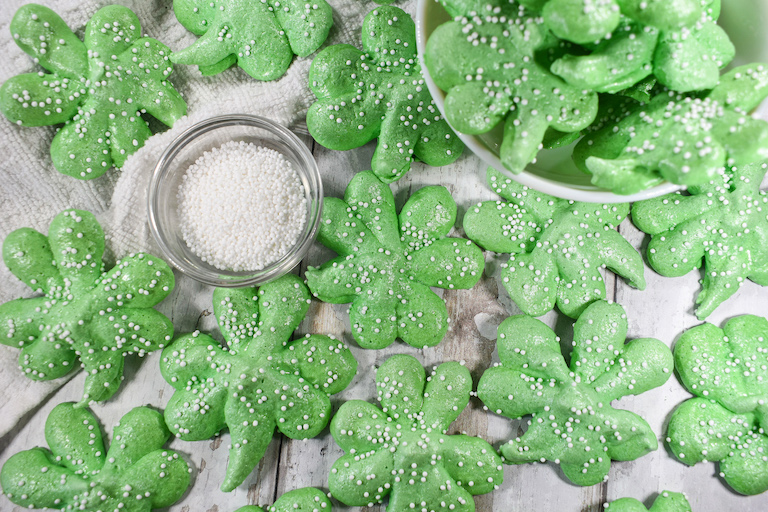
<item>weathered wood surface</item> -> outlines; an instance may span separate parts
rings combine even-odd
[[[744,498],[729,491],[716,476],[713,463],[689,468],[673,459],[663,447],[663,424],[674,406],[689,396],[674,377],[663,388],[620,401],[621,406],[643,415],[658,434],[662,448],[634,462],[614,463],[609,482],[586,489],[568,484],[554,464],[541,464],[505,467],[505,482],[497,492],[476,498],[478,511],[534,510],[572,512],[598,512],[606,500],[630,495],[644,500],[665,489],[687,492],[696,512],[731,510],[758,512],[768,510],[768,496]],[[334,409],[349,398],[373,401],[375,367],[393,353],[410,353],[429,366],[448,360],[464,360],[476,379],[497,359],[494,340],[496,326],[509,315],[519,313],[498,282],[499,266],[507,257],[488,254],[486,275],[473,290],[444,291],[453,327],[439,347],[417,350],[400,343],[379,351],[362,350],[352,341],[346,307],[314,302],[300,332],[335,334],[347,341],[358,360],[360,370],[351,387],[333,398]],[[327,476],[331,465],[341,453],[326,429],[320,437],[306,441],[292,441],[277,435],[259,467],[240,488],[227,495],[218,490],[226,466],[228,433],[214,440],[192,443],[173,441],[170,446],[186,454],[195,471],[195,484],[182,501],[170,510],[189,512],[224,512],[248,503],[268,504],[285,491],[312,484],[327,489]],[[631,337],[657,337],[671,346],[683,330],[699,323],[692,314],[693,297],[697,291],[699,275],[692,273],[681,279],[665,279],[647,269],[648,289],[640,292],[607,274],[609,294],[628,309]],[[20,421],[1,441],[0,463],[19,450],[43,444],[43,423],[49,411],[61,401],[79,399],[84,379],[81,373],[52,393],[47,385],[31,382],[3,371],[0,418]],[[411,193],[424,185],[441,183],[450,189],[460,206],[460,217],[474,202],[495,197],[484,184],[484,166],[476,157],[467,155],[450,168],[432,169],[419,165],[393,188],[400,206]],[[108,430],[129,409],[146,403],[162,409],[172,391],[158,373],[158,353],[128,363],[123,387],[110,402],[92,408]],[[179,277],[176,291],[158,308],[172,318],[179,334],[196,329],[217,333],[210,310],[212,289]],[[373,149],[370,145],[359,150],[341,153],[314,147],[328,196],[340,196],[353,173],[366,167]],[[451,429],[484,437],[496,446],[518,433],[519,423],[483,411],[481,403],[475,398]],[[768,291],[749,284],[709,319],[715,324],[742,313],[764,314],[768,308]],[[552,312],[543,319],[567,340],[571,335],[571,321]],[[19,419],[14,413],[17,403],[37,394],[43,401],[29,414]],[[620,228],[636,247],[642,247],[645,238],[628,221]],[[317,244],[304,264],[319,264],[331,257],[331,252]],[[15,357],[14,350],[1,348],[3,358]],[[6,501],[0,503],[0,510],[17,510]],[[12,395],[19,389],[32,391],[17,398]]]
[[[605,501],[631,495],[647,502],[664,489],[686,492],[695,512],[763,512],[768,510],[768,495],[746,498],[729,491],[717,477],[715,464],[702,464],[689,469],[671,456],[663,446],[664,423],[675,406],[690,396],[673,376],[664,387],[619,401],[621,407],[644,415],[658,435],[661,449],[634,462],[614,463],[608,483],[584,489],[569,484],[553,463],[505,467],[505,483],[494,493],[476,498],[477,511],[598,512]],[[509,315],[520,313],[499,283],[499,266],[507,257],[488,254],[486,275],[473,290],[443,291],[453,326],[441,345],[420,351],[398,342],[386,350],[374,351],[362,350],[352,341],[346,307],[314,302],[300,332],[333,334],[347,341],[359,362],[359,372],[349,389],[332,398],[335,410],[347,399],[374,400],[375,367],[395,352],[416,355],[427,367],[449,360],[464,360],[476,381],[485,369],[498,360],[495,350],[495,327]],[[171,447],[185,454],[194,469],[194,486],[171,511],[184,512],[228,512],[246,504],[271,504],[278,495],[295,488],[312,485],[327,489],[328,470],[341,453],[326,429],[318,438],[301,442],[276,435],[262,462],[246,482],[230,494],[219,491],[227,461],[228,433],[209,441],[191,443],[172,441]],[[43,425],[50,410],[61,401],[79,400],[83,385],[83,374],[49,383],[31,382],[18,374],[15,363],[18,351],[0,346],[0,465],[15,452],[44,444]],[[642,293],[607,274],[608,298],[620,302],[628,311],[631,337],[656,337],[671,346],[685,329],[700,323],[692,314],[693,298],[698,291],[700,274],[695,272],[678,279],[662,278],[647,268],[648,288]],[[485,167],[475,156],[465,155],[454,165],[436,170],[417,164],[409,175],[393,186],[399,206],[414,191],[425,185],[442,184],[449,188],[460,206],[460,219],[470,205],[496,196],[484,185]],[[147,404],[162,409],[173,390],[158,374],[159,353],[140,360],[128,360],[122,389],[108,403],[92,407],[108,434],[117,420],[131,408]],[[176,290],[158,308],[173,320],[177,333],[187,333],[197,329],[219,335],[210,311],[212,289],[179,276]],[[341,196],[353,173],[368,168],[373,145],[340,154],[312,145],[321,170],[327,196]],[[485,411],[475,397],[451,429],[481,436],[496,446],[518,433],[521,425]],[[708,319],[719,326],[727,318],[746,313],[768,315],[768,291],[749,283]],[[0,199],[18,194],[39,194],[40,200],[61,202],[61,208],[69,207],[68,198],[57,197],[57,189],[47,181],[41,190],[30,190],[21,183],[3,181]],[[28,293],[23,286],[2,267],[0,297],[4,299]],[[551,312],[542,319],[567,340],[573,328],[569,319]],[[316,244],[303,264],[318,265],[332,256],[331,252]],[[643,248],[645,238],[627,221],[619,228],[636,247]],[[94,189],[91,208],[100,213],[107,207],[99,199],[110,195]],[[12,225],[0,224],[3,233],[24,225],[22,211]],[[21,511],[0,496],[0,511]],[[30,136],[28,142],[44,145],[48,139]],[[17,69],[23,67],[26,57],[16,53]],[[54,184],[60,178],[56,173],[47,172]],[[115,183],[106,181],[98,186],[109,188]],[[14,10],[22,0],[10,0]],[[46,230],[44,222],[31,227]],[[339,506],[338,511],[358,510]],[[3,0],[0,9],[10,8]]]

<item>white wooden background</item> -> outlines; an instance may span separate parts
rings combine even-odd
[[[505,467],[505,482],[497,492],[475,498],[478,511],[598,512],[605,501],[629,495],[645,501],[664,489],[687,492],[695,512],[763,512],[768,510],[768,495],[744,498],[728,490],[716,476],[715,464],[703,464],[690,468],[674,460],[663,446],[663,424],[674,407],[689,396],[674,377],[663,387],[619,402],[619,406],[643,415],[658,434],[661,449],[636,461],[613,463],[609,482],[584,489],[568,483],[553,463]],[[500,285],[498,268],[506,256],[487,254],[487,273],[473,290],[443,292],[454,327],[439,346],[418,351],[400,342],[382,351],[362,350],[353,344],[346,307],[314,302],[300,332],[334,334],[346,340],[360,363],[357,377],[346,391],[332,398],[335,410],[346,399],[374,400],[374,368],[393,353],[412,353],[427,366],[450,360],[466,360],[475,380],[496,360],[495,327],[507,316],[519,313]],[[194,486],[172,510],[186,512],[226,512],[246,504],[268,504],[285,491],[310,485],[326,489],[329,468],[341,453],[326,429],[318,439],[295,442],[277,434],[258,469],[233,493],[222,493],[218,488],[223,478],[227,457],[228,433],[211,441],[188,443],[174,440],[170,446],[185,454],[195,470]],[[699,323],[692,314],[693,298],[698,289],[698,272],[678,279],[663,278],[646,268],[648,288],[642,292],[630,288],[622,281],[607,275],[608,294],[628,309],[631,337],[656,337],[671,346],[683,330]],[[28,381],[13,371],[0,374],[0,418],[17,422],[0,441],[0,464],[17,451],[44,444],[43,425],[49,410],[62,401],[79,399],[84,379],[80,373],[58,389]],[[485,166],[475,156],[465,155],[455,165],[433,170],[419,164],[393,188],[400,206],[414,190],[429,184],[446,185],[460,204],[460,217],[475,202],[495,197],[484,184]],[[93,409],[107,430],[130,408],[146,404],[162,409],[172,391],[158,373],[158,353],[139,361],[129,360],[124,385],[112,400]],[[171,317],[179,334],[201,329],[216,332],[210,305],[212,289],[180,276],[175,292],[158,308]],[[367,167],[373,148],[372,144],[358,150],[340,153],[314,146],[328,196],[340,196],[354,173]],[[518,423],[483,411],[481,403],[475,398],[451,429],[483,437],[496,446],[518,433]],[[768,311],[768,291],[749,283],[709,319],[719,325],[726,319],[743,313],[764,314]],[[564,337],[571,336],[571,320],[551,312],[542,319]],[[644,237],[627,221],[620,229],[636,247],[644,246]],[[320,264],[332,255],[328,250],[316,244],[305,263]],[[28,414],[19,419],[15,413],[20,400],[27,400],[39,396],[39,404]],[[5,369],[18,353],[11,348],[0,347]],[[0,497],[0,510],[22,510]],[[339,506],[340,511],[358,510]]]
[[[674,407],[690,396],[673,376],[666,385],[641,396],[622,399],[617,405],[645,416],[659,437],[660,449],[634,462],[613,463],[609,482],[584,489],[568,483],[554,464],[505,466],[505,480],[499,491],[476,498],[477,511],[598,512],[604,502],[628,495],[650,503],[657,493],[665,489],[687,493],[695,512],[768,512],[768,495],[744,498],[732,492],[717,478],[715,464],[703,464],[690,468],[678,462],[664,449],[663,426]],[[466,360],[475,380],[497,359],[495,351],[495,327],[507,316],[519,313],[499,283],[499,266],[507,257],[488,254],[486,275],[474,289],[442,292],[454,327],[439,346],[419,351],[399,342],[384,351],[360,350],[352,341],[346,307],[314,302],[300,332],[333,334],[347,341],[359,362],[359,372],[349,389],[331,398],[336,410],[346,399],[374,400],[374,368],[393,353],[410,353],[429,366],[449,360]],[[169,446],[183,453],[194,469],[194,485],[171,510],[178,512],[228,512],[246,504],[271,504],[277,496],[291,489],[311,485],[326,489],[329,468],[341,454],[327,430],[319,438],[301,442],[276,435],[259,468],[235,491],[223,494],[219,489],[227,461],[228,433],[214,440],[192,443],[173,441]],[[78,401],[83,389],[83,373],[53,382],[37,384],[22,377],[16,369],[17,350],[0,345],[0,465],[18,451],[44,444],[43,424],[50,410],[61,401]],[[678,279],[665,279],[646,269],[647,289],[641,293],[607,274],[608,296],[627,308],[631,337],[656,337],[671,346],[684,330],[700,323],[692,314],[693,299],[699,288],[697,271]],[[426,185],[441,184],[449,188],[459,205],[459,223],[466,209],[478,201],[497,198],[485,185],[485,166],[473,155],[464,155],[455,165],[433,170],[419,164],[393,188],[400,206],[414,190]],[[131,408],[147,404],[162,409],[173,391],[158,374],[158,352],[142,360],[128,360],[122,389],[108,402],[93,408],[109,436],[115,422]],[[179,334],[197,329],[218,334],[211,312],[211,288],[178,276],[176,290],[158,308],[172,319]],[[313,144],[307,137],[319,164],[327,196],[340,196],[354,173],[369,167],[373,144],[350,152],[331,152]],[[519,423],[482,411],[482,404],[475,398],[451,429],[483,437],[497,446],[519,433]],[[708,319],[719,326],[728,318],[745,313],[768,315],[768,290],[749,283]],[[1,269],[0,298],[27,292],[5,269]],[[567,339],[571,334],[573,322],[552,312],[542,319]],[[619,229],[637,248],[644,248],[645,238],[627,221]],[[320,264],[332,256],[331,252],[316,244],[304,264]],[[35,193],[0,181],[0,201],[19,193]],[[3,24],[22,0],[0,0]],[[0,512],[22,510],[0,496]],[[7,68],[20,69],[27,57],[14,50],[16,64]],[[5,233],[24,224],[9,226],[0,218],[0,231]],[[49,129],[39,143],[44,145],[51,139]],[[0,160],[0,168],[20,163]],[[349,512],[357,509],[339,506],[334,509]]]

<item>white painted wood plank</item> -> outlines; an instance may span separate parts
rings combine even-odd
[[[497,492],[475,498],[478,511],[534,510],[572,512],[599,511],[604,500],[630,495],[644,500],[663,489],[687,492],[696,512],[735,510],[754,512],[768,510],[768,496],[745,498],[728,491],[715,475],[714,464],[688,468],[675,460],[663,448],[634,462],[614,463],[609,483],[584,489],[569,484],[553,463],[505,467],[505,483]],[[359,361],[360,371],[348,390],[331,399],[336,410],[347,399],[375,400],[374,369],[393,353],[410,353],[429,366],[449,360],[464,360],[477,381],[485,368],[498,361],[495,351],[495,327],[507,316],[520,313],[499,283],[499,266],[508,257],[488,254],[486,274],[474,290],[442,291],[454,326],[439,347],[418,350],[398,342],[384,351],[362,350],[353,343],[345,305],[314,304],[299,331],[335,335],[345,340]],[[270,504],[278,494],[310,484],[326,489],[328,470],[341,453],[326,429],[317,439],[296,442],[277,435],[260,466],[239,489],[227,494],[218,490],[226,468],[228,433],[214,440],[191,443],[172,441],[171,447],[184,453],[195,468],[195,485],[171,511],[226,512],[248,503]],[[699,288],[695,272],[681,279],[665,279],[647,269],[648,290],[641,292],[628,287],[623,281],[606,274],[607,293],[628,309],[631,337],[654,336],[671,345],[684,329],[699,323],[692,314],[693,299]],[[0,346],[0,435],[20,417],[19,402],[38,408],[6,439],[0,438],[0,464],[17,451],[43,444],[42,426],[49,411],[61,401],[79,399],[84,377],[78,374],[70,382],[36,383],[20,378],[15,370],[17,351]],[[459,202],[459,217],[477,201],[497,198],[484,184],[485,166],[474,156],[466,156],[452,166],[433,170],[420,165],[393,187],[400,206],[411,193],[425,185],[444,184]],[[115,422],[132,407],[148,404],[162,409],[172,391],[159,375],[157,353],[140,362],[128,362],[125,383],[114,399],[93,409],[109,433]],[[211,288],[179,277],[176,291],[158,308],[173,319],[178,334],[198,329],[213,333],[218,331],[211,313]],[[341,196],[355,172],[368,168],[373,145],[358,150],[340,153],[317,148],[315,152],[322,172],[327,196]],[[663,440],[663,423],[674,406],[689,396],[673,376],[664,388],[619,401],[621,407],[642,414]],[[519,423],[485,412],[475,397],[450,431],[482,436],[496,447],[518,433]],[[719,325],[723,320],[742,313],[767,314],[768,291],[749,284],[712,315],[711,321]],[[571,321],[552,312],[542,319],[567,341],[571,337]],[[309,264],[320,264],[334,255],[317,244],[306,259]],[[643,235],[626,222],[622,229],[637,248],[643,244]],[[23,287],[11,281],[3,292],[23,293]],[[339,506],[338,510],[347,512],[359,509]]]
[[[630,495],[643,499],[663,489],[687,491],[696,511],[737,510],[756,512],[768,508],[767,497],[740,498],[729,491],[714,476],[714,465],[703,465],[690,469],[674,460],[663,449],[634,462],[614,464],[609,484],[582,489],[566,482],[554,464],[505,467],[505,482],[498,492],[476,498],[478,510],[525,510],[598,511],[604,499]],[[495,361],[495,328],[507,315],[519,313],[499,283],[499,266],[507,256],[488,255],[486,275],[475,289],[443,292],[454,326],[440,346],[418,351],[399,342],[384,351],[361,350],[352,340],[346,306],[314,303],[300,331],[336,335],[348,342],[359,361],[361,370],[350,388],[332,400],[336,409],[346,399],[374,400],[374,368],[393,353],[413,354],[428,366],[448,360],[465,360],[476,382],[483,370]],[[277,495],[299,486],[314,485],[327,489],[327,471],[341,453],[326,430],[319,438],[303,442],[291,441],[277,435],[261,465],[242,486],[227,495],[218,490],[226,466],[228,433],[216,440],[193,443],[174,441],[170,446],[186,454],[195,467],[196,480],[193,489],[171,510],[224,512],[248,503],[269,504]],[[654,336],[671,345],[683,329],[699,323],[691,313],[694,295],[698,287],[696,274],[675,280],[663,279],[647,269],[648,291],[635,291],[618,279],[616,299],[628,309],[631,337]],[[484,166],[475,157],[465,157],[450,169],[417,169],[394,187],[399,204],[424,184],[446,183],[460,204],[460,215],[475,202],[496,197],[484,186]],[[141,363],[129,362],[123,387],[114,400],[93,409],[108,430],[131,407],[147,404],[162,408],[172,391],[157,372],[159,354],[151,355]],[[179,333],[199,328],[209,333],[217,330],[211,314],[211,289],[180,277],[177,289],[159,308],[173,319]],[[15,452],[43,443],[42,428],[47,413],[60,401],[79,399],[84,377],[78,374],[36,412],[1,453],[0,464]],[[517,434],[518,423],[483,411],[481,403],[475,398],[451,430],[484,437],[496,446]],[[324,177],[327,195],[340,196],[353,173],[368,166],[371,146],[361,150],[339,153],[316,150]],[[643,414],[661,438],[663,421],[674,405],[689,396],[674,378],[662,389],[620,401],[621,407]],[[714,323],[743,312],[766,314],[766,290],[749,285],[712,316]],[[567,340],[570,335],[570,321],[551,313],[542,318]],[[333,254],[317,245],[308,256],[308,263],[321,264]],[[623,226],[635,245],[639,246],[643,237],[630,226]],[[0,408],[0,415],[8,415],[7,399]],[[612,281],[607,275],[609,297]],[[338,507],[342,511],[356,510],[348,507]]]

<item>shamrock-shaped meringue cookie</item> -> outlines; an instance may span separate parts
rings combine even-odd
[[[35,380],[51,380],[64,376],[76,367],[78,359],[86,374],[84,394],[79,406],[110,398],[119,388],[122,378],[124,357],[132,352],[140,356],[163,347],[172,339],[173,327],[169,319],[152,308],[166,297],[174,287],[174,275],[164,261],[144,253],[127,256],[107,272],[102,261],[104,249],[104,233],[94,216],[87,211],[67,210],[54,217],[47,236],[32,229],[22,228],[9,234],[3,244],[3,260],[14,275],[42,296],[19,299],[0,305],[0,343],[21,349],[19,365],[26,376]]]
[[[490,445],[480,438],[464,435],[447,435],[448,428],[468,404],[473,382],[469,371],[459,363],[451,362],[437,366],[428,377],[421,364],[411,355],[394,355],[384,362],[377,371],[376,380],[381,408],[364,401],[355,400],[344,403],[331,421],[331,433],[338,444],[347,453],[333,464],[329,478],[331,493],[336,499],[350,506],[372,506],[388,498],[387,512],[450,510],[472,512],[476,509],[472,496],[490,492],[502,484],[503,474],[500,457]]]
[[[657,497],[650,508],[646,508],[641,501],[631,498],[622,498],[605,504],[605,512],[691,512],[691,507],[687,499],[684,494],[667,491],[662,491]]]
[[[714,181],[704,186],[689,188],[687,193],[676,193],[635,203],[632,208],[632,220],[637,227],[652,236],[648,248],[648,261],[655,271],[666,277],[679,277],[703,266],[702,290],[696,299],[696,316],[701,319],[706,318],[722,303],[734,294],[747,279],[761,285],[768,285],[768,195],[759,188],[768,168],[765,164],[753,164],[730,169]]]
[[[86,25],[84,41],[80,41],[55,12],[41,5],[27,4],[18,10],[11,23],[11,32],[16,43],[49,73],[31,73],[15,76],[6,81],[0,89],[0,109],[9,120],[23,126],[43,126],[65,124],[52,140],[51,153],[54,167],[61,173],[81,179],[92,179],[100,176],[112,166],[121,167],[129,156],[138,150],[152,134],[143,116],[146,112],[169,127],[186,113],[186,103],[168,80],[173,68],[169,58],[170,50],[157,40],[142,36],[139,20],[133,12],[123,6],[111,5],[100,9]]]
[[[87,409],[77,407],[72,403],[61,403],[52,410],[45,423],[45,436],[49,449],[38,447],[15,454],[1,467],[0,480],[5,496],[15,504],[31,509],[54,509],[96,512],[116,511],[127,512],[144,512],[168,507],[180,499],[189,485],[191,468],[176,452],[162,448],[170,436],[161,414],[147,407],[138,407],[131,410],[115,426],[108,451],[97,420]]]
[[[536,59],[537,53],[551,47],[551,39],[541,17],[514,3],[497,0],[446,0],[448,12],[458,15],[455,20],[439,26],[428,38],[424,59],[430,73],[438,87],[446,92],[445,107],[446,118],[458,132],[476,135],[488,133],[503,123],[500,147],[500,160],[511,173],[520,173],[534,160],[545,142],[565,138],[571,141],[594,121],[598,108],[597,94],[568,84],[552,73]],[[547,142],[547,146],[558,145]]]
[[[326,495],[321,491],[315,488],[309,487],[291,491],[283,495],[271,506],[264,508],[253,506],[247,506],[239,508],[236,512],[331,512],[332,508],[332,504]]]
[[[686,92],[712,89],[718,84],[721,69],[731,62],[735,55],[735,49],[725,31],[716,24],[720,13],[720,1],[706,0],[631,0],[621,4],[636,4],[630,8],[628,16],[622,17],[614,30],[605,37],[584,41],[585,46],[552,62],[551,70],[570,84],[601,92],[616,93],[649,76],[673,91]],[[579,21],[570,9],[554,13],[566,23]],[[596,4],[590,0],[563,0],[571,4],[590,2]],[[601,9],[588,9],[586,14],[593,15]],[[558,27],[549,23],[550,28],[558,35]],[[545,11],[553,2],[549,2]]]
[[[686,401],[673,412],[667,429],[667,442],[674,455],[685,464],[694,465],[700,462],[719,462],[720,476],[737,492],[747,495],[759,494],[768,490],[768,319],[745,314],[729,320],[722,329],[708,323],[693,328],[685,332],[677,342],[674,351],[676,367],[683,385],[697,397]]]
[[[742,166],[768,159],[768,122],[753,118],[750,114],[768,95],[768,65],[753,64],[737,68],[722,76],[718,86],[703,96],[685,95],[669,91],[658,94],[647,103],[624,105],[623,111],[617,112],[615,121],[605,123],[586,135],[575,147],[573,157],[577,167],[593,175],[593,184],[620,194],[632,194],[646,189],[664,180],[687,186],[701,186],[714,179],[727,166]]]
[[[623,16],[651,26],[670,30],[692,25],[698,20],[702,9],[701,0],[519,0],[520,5],[541,12],[544,22],[557,37],[579,44],[593,43],[610,35],[618,27]]]
[[[504,462],[511,464],[551,461],[559,464],[566,477],[578,486],[594,485],[607,479],[612,460],[626,461],[633,460],[658,447],[657,437],[644,419],[629,411],[614,409],[609,403],[624,396],[639,394],[664,384],[672,374],[673,360],[670,350],[657,339],[637,339],[626,344],[627,318],[621,305],[598,301],[589,306],[575,323],[570,367],[566,365],[558,338],[552,330],[540,321],[527,316],[508,317],[499,327],[497,345],[501,363],[485,372],[478,385],[478,395],[490,410],[512,419],[532,415],[526,434],[500,447]]]
[[[184,441],[206,440],[228,427],[232,441],[226,477],[221,490],[230,491],[242,483],[262,458],[276,429],[292,439],[306,439],[318,435],[330,420],[331,406],[329,396],[343,390],[356,374],[357,362],[344,344],[332,337],[312,335],[290,342],[290,337],[308,311],[311,296],[302,280],[290,273],[259,288],[215,289],[213,297],[214,313],[228,345],[225,349],[209,335],[197,333],[180,337],[162,353],[161,375],[176,389],[165,410],[165,419],[172,432]]]
[[[447,165],[458,159],[464,147],[439,112],[424,81],[417,52],[414,22],[408,14],[396,7],[384,6],[371,11],[364,20],[362,30],[363,51],[345,44],[331,46],[320,52],[314,60],[309,75],[309,85],[319,100],[311,106],[307,114],[307,126],[314,139],[323,146],[336,150],[347,150],[359,147],[374,139],[378,139],[371,166],[378,177],[386,183],[396,181],[408,171],[414,158],[433,166]]]
[[[326,39],[333,22],[331,6],[324,0],[174,0],[173,7],[177,18],[184,27],[200,37],[193,45],[172,55],[173,62],[180,64],[198,65],[203,75],[215,75],[236,64],[252,77],[259,80],[274,80],[284,75],[295,56],[305,57],[316,51]]]
[[[641,289],[645,288],[644,269],[641,255],[615,230],[629,212],[629,204],[596,204],[563,200],[528,188],[509,179],[496,170],[489,168],[487,174],[488,184],[507,201],[487,201],[470,208],[464,217],[463,226],[469,238],[488,250],[501,253],[511,253],[509,262],[503,266],[502,281],[510,296],[524,313],[533,316],[540,316],[553,309],[556,304],[563,313],[575,318],[591,303],[607,296],[600,268],[605,267],[629,280],[630,284]]]
[[[398,216],[391,189],[368,170],[357,174],[348,185],[344,199],[330,198],[325,201],[318,240],[340,255],[319,268],[307,268],[306,275],[308,284],[314,295],[327,303],[351,303],[350,314],[353,335],[362,348],[384,348],[398,338],[415,347],[434,346],[442,340],[449,326],[445,302],[429,288],[466,289],[473,287],[482,276],[484,261],[482,251],[470,241],[446,236],[456,221],[457,206],[449,192],[442,186],[424,187],[411,196]]]

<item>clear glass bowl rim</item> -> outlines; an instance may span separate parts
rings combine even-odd
[[[314,157],[307,147],[292,131],[269,119],[257,115],[241,114],[231,114],[212,117],[197,123],[188,128],[173,140],[161,155],[152,173],[147,194],[147,209],[150,232],[167,260],[183,274],[207,285],[233,288],[259,285],[275,279],[289,272],[303,260],[316,237],[322,215],[324,195],[321,176]],[[160,224],[157,213],[160,207],[158,190],[163,180],[169,171],[174,158],[190,143],[199,137],[219,128],[238,125],[251,126],[273,133],[295,151],[306,165],[304,170],[311,189],[317,196],[316,205],[310,205],[307,221],[304,232],[292,250],[280,260],[260,270],[241,277],[223,278],[226,272],[216,272],[190,266],[177,257],[166,241],[163,228]]]

